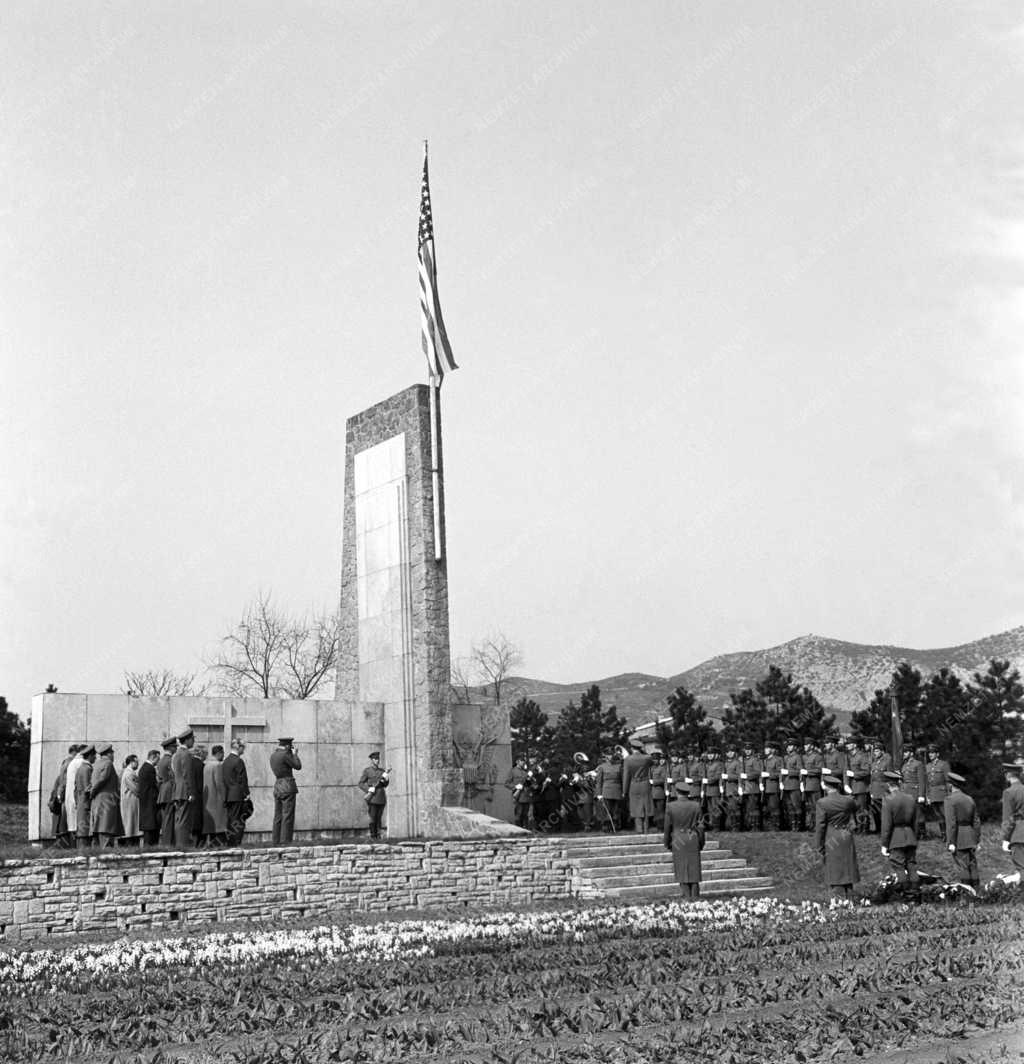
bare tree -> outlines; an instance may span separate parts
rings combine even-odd
[[[486,694],[489,687],[495,703],[500,704],[504,696],[515,697],[516,690],[507,690],[512,670],[523,663],[522,650],[503,633],[499,631],[488,635],[478,643],[472,644],[469,661],[472,669],[480,678]]]
[[[218,685],[225,693],[237,696],[310,698],[324,685],[336,665],[339,645],[339,620],[337,615],[311,614],[299,619],[292,618],[274,604],[269,593],[261,592],[247,608],[235,630],[222,639],[220,652],[210,667],[218,677]]]
[[[473,700],[473,677],[471,671],[471,663],[463,658],[451,660],[449,685],[452,701],[457,704],[471,704]]]
[[[162,668],[139,671],[125,670],[123,693],[137,697],[148,696],[164,697],[169,696],[201,696],[210,689],[210,682],[197,683],[197,673],[177,673],[170,669]]]
[[[325,684],[333,674],[337,662],[340,642],[340,619],[337,613],[331,614],[311,614],[292,626],[286,636],[279,688],[288,698],[301,699],[311,698],[321,686]]]

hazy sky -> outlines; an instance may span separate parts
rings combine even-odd
[[[66,690],[117,690],[125,668],[197,668],[260,587],[294,609],[334,604],[339,587],[345,417],[426,377],[419,339],[416,233],[423,137],[428,137],[442,306],[459,369],[443,388],[453,653],[495,628],[523,645],[525,674],[567,682],[636,670],[668,675],[716,653],[767,646],[810,632],[861,642],[951,646],[1024,621],[1024,136],[1024,38],[1014,4],[858,2],[694,3],[132,3],[5,3],[0,34],[0,690],[20,713],[49,681]]]

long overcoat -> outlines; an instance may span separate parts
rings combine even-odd
[[[91,794],[90,790],[93,765],[90,761],[83,759],[79,764],[75,773],[74,786],[74,797],[76,836],[82,838],[90,838],[93,832],[91,817]]]
[[[705,844],[706,836],[699,803],[683,797],[667,804],[665,813],[664,844],[672,853],[675,876],[680,885],[699,883],[701,879],[701,865],[700,854]]]
[[[124,838],[135,838],[141,834],[139,788],[140,770],[129,765],[123,769],[121,779],[121,814],[123,829]]]
[[[138,772],[139,828],[143,832],[157,830],[158,826],[156,802],[158,788],[155,767],[147,760],[140,765]]]
[[[224,778],[223,763],[211,757],[204,763],[203,774],[203,823],[202,830],[204,834],[225,834],[227,830],[226,787]]]
[[[849,886],[858,882],[860,878],[852,829],[856,823],[857,804],[853,797],[834,792],[816,801],[815,844],[825,861],[825,881],[827,886]]]
[[[641,753],[633,753],[626,757],[623,763],[623,792],[628,795],[629,807],[629,816],[633,818],[650,818],[654,811],[650,774],[653,759],[649,755]]]
[[[92,772],[90,787],[91,801],[92,831],[96,833],[120,836],[123,832],[120,809],[120,783],[112,759],[106,756],[98,758]]]

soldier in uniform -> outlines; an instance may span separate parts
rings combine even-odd
[[[980,883],[976,856],[976,850],[980,840],[980,820],[974,799],[962,790],[965,780],[963,776],[949,771],[946,775],[950,792],[944,800],[944,815],[943,836],[959,874],[960,882],[977,889]]]
[[[742,830],[762,831],[761,807],[763,784],[761,774],[764,769],[764,759],[755,755],[752,747],[748,746],[743,750],[743,770],[740,776],[740,810]]]
[[[763,790],[763,823],[766,830],[778,832],[781,827],[781,775],[784,764],[774,744],[769,743],[765,745],[763,765],[760,778]]]
[[[856,830],[858,834],[866,833],[871,825],[870,799],[871,756],[864,748],[863,740],[857,739],[849,756],[845,776],[858,808]]]
[[[123,833],[123,828],[120,807],[120,784],[114,764],[114,752],[110,743],[99,747],[98,753],[99,757],[92,772],[89,790],[91,805],[92,833],[97,836],[100,848],[112,848],[117,840]]]
[[[380,839],[382,817],[386,804],[386,789],[390,781],[388,772],[380,768],[380,752],[374,752],[369,755],[370,764],[364,768],[358,784],[359,788],[363,791],[368,810],[370,839]]]
[[[589,759],[585,753],[579,752],[573,755],[575,770],[570,781],[573,790],[578,819],[582,830],[588,832],[594,830],[594,820],[595,810],[594,806],[596,771],[591,769]]]
[[[703,810],[704,789],[701,781],[705,774],[704,770],[706,763],[699,751],[691,750],[687,754],[684,764],[683,772],[676,777],[677,782],[682,781],[690,788],[689,794],[691,799],[701,805]]]
[[[812,741],[807,741],[804,746],[804,752],[801,772],[803,796],[803,805],[805,820],[805,829],[809,832],[814,830],[814,812],[817,802],[822,795],[821,777],[824,770],[824,758],[817,744]]]
[[[595,785],[597,804],[602,813],[610,819],[610,828],[614,831],[621,828],[621,809],[623,796],[622,785],[622,759],[620,751],[614,749],[598,766]]]
[[[889,794],[885,773],[893,769],[892,758],[877,740],[873,740],[871,757],[869,791],[871,812],[874,830],[881,832],[881,808],[883,800]]]
[[[843,897],[849,897],[853,886],[860,880],[854,839],[852,832],[855,826],[857,806],[852,796],[841,793],[842,783],[840,777],[827,773],[821,780],[825,794],[815,802],[815,845],[823,859],[826,886]]]
[[[538,764],[535,774],[536,780],[533,812],[537,831],[548,832],[557,830],[559,819],[559,809],[561,797],[558,785],[559,772],[549,761],[543,760]]]
[[[622,766],[623,780],[623,792],[628,801],[629,815],[633,820],[635,833],[647,834],[649,824],[654,812],[650,772],[652,765],[652,759],[641,744],[634,744],[632,751],[625,759]]]
[[[801,831],[803,826],[802,758],[793,739],[786,743],[786,750],[781,771],[782,784],[789,832]]]
[[[725,830],[732,832],[738,832],[741,828],[740,790],[741,776],[743,772],[743,764],[742,759],[738,757],[735,749],[728,748],[722,766],[722,774],[721,779],[724,802],[725,816]]]
[[[827,740],[823,743],[822,755],[823,763],[822,768],[824,774],[832,775],[840,780],[840,789],[845,793],[850,793],[849,786],[846,775],[849,760],[844,740],[841,738],[835,741]]]
[[[917,819],[917,801],[910,795],[901,791],[901,773],[886,771],[884,775],[888,794],[881,802],[881,830],[880,834],[881,852],[905,879],[911,897],[919,901],[919,882],[916,863],[917,843],[916,823]]]
[[[170,737],[161,742],[162,754],[156,765],[157,793],[157,809],[159,825],[159,842],[161,846],[169,847],[173,845],[174,833],[174,806],[173,802],[174,780],[172,770],[172,756],[177,748],[177,737]]]
[[[1011,854],[1014,868],[1024,876],[1024,784],[1021,779],[1024,774],[1024,765],[1018,763],[1012,764],[1004,763],[1003,767],[1006,775],[1007,787],[1002,794],[1002,849]]]
[[[706,807],[705,822],[710,831],[723,831],[725,806],[724,799],[724,783],[723,778],[724,762],[717,750],[712,749],[707,752],[707,758],[702,779],[706,797]]]
[[[515,825],[524,829],[529,829],[530,812],[533,801],[533,790],[530,784],[531,777],[527,767],[527,759],[523,757],[518,757],[505,780],[505,787],[511,791],[513,801]]]
[[[938,822],[940,837],[945,845],[947,841],[945,830],[945,801],[949,791],[947,776],[950,770],[950,762],[941,758],[938,746],[933,744],[928,746],[925,770],[927,784],[925,814],[925,835],[927,835],[927,824],[931,821]]]
[[[663,829],[664,823],[669,771],[664,755],[660,750],[654,750],[652,754],[652,763],[650,772],[652,801],[654,809],[653,818],[653,826],[659,830]]]
[[[678,780],[675,787],[678,798],[667,806],[663,838],[665,846],[672,852],[675,875],[686,900],[696,900],[700,897],[701,863],[700,854],[705,844],[705,832],[700,805],[689,798],[689,785]]]
[[[924,748],[918,748],[907,753],[902,767],[903,791],[914,798],[917,808],[916,831],[919,839],[923,839],[925,835],[925,819],[924,812],[927,799],[927,777],[924,763],[926,752]]]
[[[68,767],[74,759],[80,748],[79,744],[72,744],[68,749],[68,753],[62,760],[49,797],[48,807],[52,815],[52,828],[56,847],[69,848],[70,844],[67,820],[67,810],[65,802]]]
[[[192,845],[198,848],[201,844],[203,835],[204,805],[204,781],[205,765],[208,754],[207,748],[203,745],[197,745],[192,748],[192,767],[196,799],[192,804],[192,821],[191,825],[192,837]]]
[[[180,850],[185,850],[192,845],[196,803],[201,804],[201,792],[196,786],[195,760],[191,751],[195,744],[194,735],[191,729],[186,729],[177,736],[178,745],[171,759],[171,770],[173,778],[174,838],[174,846]]]
[[[277,844],[289,844],[293,838],[297,784],[292,773],[302,768],[301,761],[293,745],[293,737],[280,737],[276,748],[270,756],[270,767],[275,779],[273,790],[275,804],[272,831],[272,843]]]

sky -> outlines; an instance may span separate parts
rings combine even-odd
[[[770,646],[804,634],[915,647],[952,646],[1024,623],[1024,30],[1014,4],[965,2],[587,3],[53,3],[6,3],[0,52],[0,691],[22,716],[48,682],[66,691],[118,691],[126,669],[198,670],[260,590],[294,612],[336,605],[340,574],[345,418],[427,377],[419,340],[416,234],[423,140],[428,137],[441,303],[458,368],[442,394],[453,655],[498,630],[523,649],[523,674],[568,684],[634,670],[669,676],[716,654]]]

